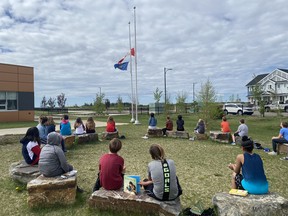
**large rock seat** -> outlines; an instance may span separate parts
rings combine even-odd
[[[72,148],[73,144],[74,146],[75,140],[75,135],[70,135],[68,136],[63,136],[65,147],[68,149]]]
[[[32,208],[40,206],[50,206],[55,204],[59,204],[63,205],[70,204],[74,203],[76,196],[77,180],[76,176],[74,176],[64,179],[60,177],[45,177],[41,174],[39,177],[31,181],[27,184],[28,196],[28,206]]]
[[[10,144],[19,143],[20,139],[24,137],[25,134],[8,134],[6,135],[1,135],[0,138],[0,145]]]
[[[195,138],[195,140],[207,140],[209,136],[208,135],[204,133],[205,134],[195,133],[194,132]]]
[[[269,216],[273,215],[282,216],[288,216],[288,200],[274,193],[270,193],[266,195],[250,195],[243,197],[227,194],[229,193],[216,193],[212,199],[212,202],[216,209],[218,216]]]
[[[147,136],[150,137],[163,137],[163,133],[162,129],[158,128],[154,129],[148,129],[147,132]]]
[[[189,133],[186,131],[166,131],[167,138],[168,137],[176,138],[189,139]]]
[[[38,165],[31,166],[24,161],[19,161],[21,162],[15,162],[10,165],[9,170],[9,174],[12,179],[21,183],[26,184],[30,181],[40,176]]]
[[[102,138],[108,140],[112,140],[114,138],[119,138],[119,135],[118,130],[114,132],[104,132]]]
[[[77,135],[77,144],[83,144],[91,142],[98,141],[98,134],[96,133],[89,133],[87,134]]]
[[[179,197],[173,201],[167,201],[163,202],[157,200],[150,197],[146,194],[141,191],[139,195],[134,195],[120,191],[108,191],[103,189],[93,192],[88,201],[90,208],[95,208],[99,210],[107,210],[124,213],[134,213],[138,215],[144,215],[142,216],[150,215],[173,216],[179,214],[181,210],[181,205]]]
[[[210,131],[210,139],[214,141],[225,143],[230,143],[232,142],[232,138],[231,133],[227,132],[217,131]]]
[[[276,146],[278,146],[277,151],[278,154],[282,153],[286,153],[288,157],[288,144],[285,143],[281,144],[280,143]]]

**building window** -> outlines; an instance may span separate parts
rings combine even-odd
[[[280,84],[278,84],[277,87],[280,88]]]
[[[269,85],[269,89],[272,89],[272,85]]]
[[[0,92],[0,110],[17,110],[18,105],[17,102],[18,102],[17,97],[17,92]]]

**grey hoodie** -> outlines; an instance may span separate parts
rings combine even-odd
[[[55,132],[52,132],[48,134],[47,139],[47,143],[42,149],[40,154],[39,167],[40,173],[47,177],[50,177],[59,176],[63,174],[72,170],[73,170],[73,167],[69,164],[68,164],[64,153],[60,146],[61,146],[61,138],[59,134]]]

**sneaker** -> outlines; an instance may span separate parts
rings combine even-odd
[[[287,157],[283,157],[279,159],[281,160],[287,160],[288,162],[288,156]]]
[[[270,154],[268,155],[276,156],[277,154],[278,153],[273,151],[267,154]]]
[[[233,145],[233,146],[237,144],[234,142],[232,142],[231,145]]]

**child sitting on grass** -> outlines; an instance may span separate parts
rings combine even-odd
[[[102,187],[107,190],[116,190],[120,189],[123,185],[123,175],[125,172],[124,159],[120,156],[117,154],[120,150],[122,148],[122,144],[120,140],[116,138],[115,138],[110,141],[109,146],[109,153],[104,154],[100,159],[99,162],[99,170],[98,177],[94,186],[93,191],[93,192],[100,189]]]

